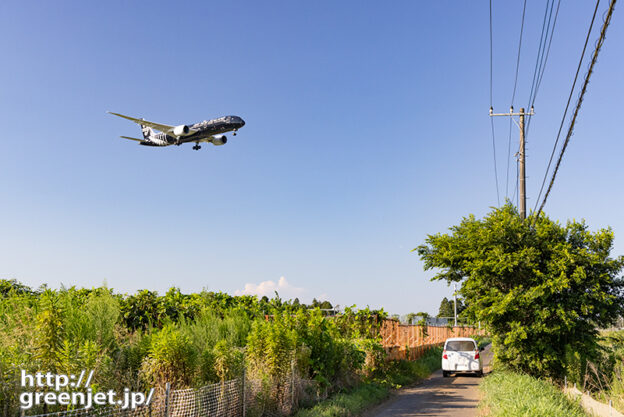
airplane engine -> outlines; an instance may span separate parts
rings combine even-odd
[[[213,145],[218,146],[219,146],[223,145],[227,143],[227,137],[224,135],[214,135],[212,141]]]
[[[175,126],[173,130],[173,135],[178,137],[188,135],[190,130],[188,126],[186,125],[177,125],[179,126]]]

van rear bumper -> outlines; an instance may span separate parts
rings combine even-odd
[[[466,364],[451,363],[447,360],[442,360],[442,370],[452,372],[477,372],[481,370],[481,364],[477,361],[471,361],[470,363]]]

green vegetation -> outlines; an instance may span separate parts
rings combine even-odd
[[[305,409],[298,412],[294,417],[343,417],[356,416],[363,411],[379,403],[389,396],[391,388],[398,388],[402,386],[411,384],[426,377],[440,367],[441,348],[431,348],[421,359],[414,361],[396,361],[390,364],[385,371],[359,385],[355,388],[348,391],[339,393],[309,409]]]
[[[590,394],[602,403],[607,403],[612,399],[613,406],[620,411],[624,411],[624,330],[616,331],[602,332],[597,354],[589,356],[581,353],[568,351],[566,360],[567,364],[566,371],[568,384],[576,384],[579,389]]]
[[[514,369],[533,375],[563,380],[569,351],[591,357],[597,355],[599,334],[597,328],[610,326],[624,311],[624,280],[618,276],[624,266],[624,257],[610,258],[614,237],[611,230],[600,230],[592,234],[583,222],[569,221],[564,227],[544,216],[522,220],[513,206],[509,203],[500,208],[496,208],[480,221],[471,216],[464,218],[460,224],[450,228],[451,234],[428,235],[426,243],[415,249],[425,263],[425,269],[435,269],[441,271],[432,279],[463,283],[460,292],[468,306],[464,314],[473,319],[486,323],[494,344],[496,358]]]
[[[483,348],[492,343],[492,340],[490,336],[486,336],[476,335],[472,337],[478,344],[478,348]]]
[[[381,380],[383,383],[389,383],[391,387],[398,388],[412,384],[417,381],[425,378],[441,366],[442,347],[434,347],[428,350],[420,359],[413,361],[408,361],[404,360],[391,362],[386,373],[386,378]]]
[[[309,409],[304,409],[295,414],[295,417],[345,417],[356,416],[363,411],[387,398],[390,392],[388,387],[380,384],[372,383],[367,383],[360,386],[347,393],[339,393]]]
[[[480,387],[483,393],[483,397],[480,403],[480,407],[486,416],[493,417],[505,416],[524,417],[577,417],[586,416],[580,405],[569,399],[559,388],[544,380],[538,379],[528,375],[505,371],[493,373],[485,377]]]
[[[331,393],[349,389],[365,381],[400,381],[400,377],[392,374],[398,368],[385,362],[385,352],[380,343],[379,327],[386,316],[386,312],[350,307],[337,317],[328,316],[331,303],[315,301],[315,308],[297,302],[283,301],[277,295],[272,299],[247,296],[234,297],[221,293],[207,292],[184,294],[174,287],[161,297],[155,292],[144,290],[131,295],[116,294],[108,288],[51,290],[46,288],[34,290],[14,281],[0,280],[0,409],[11,414],[17,408],[18,378],[22,369],[29,373],[46,372],[77,374],[83,369],[93,370],[92,388],[121,392],[126,388],[143,391],[170,382],[173,389],[192,388],[240,377],[245,367],[248,377],[263,381],[265,387],[278,387],[293,370],[298,377],[313,381],[318,392]],[[265,397],[266,404],[275,404],[279,399],[276,390],[268,390]]]
[[[454,300],[450,300],[444,297],[440,304],[439,311],[436,317],[444,317],[448,318],[450,317],[454,317],[455,311]],[[463,302],[459,297],[457,300],[457,313],[459,318],[462,312],[466,309],[466,307]]]

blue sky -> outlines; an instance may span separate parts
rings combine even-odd
[[[0,2],[0,122],[5,131],[0,146],[0,276],[30,284],[97,286],[104,282],[123,293],[148,288],[162,292],[174,285],[189,293],[204,288],[229,292],[279,290],[283,296],[322,297],[342,305],[381,306],[394,313],[437,311],[441,298],[453,292],[443,283],[432,283],[413,249],[430,234],[443,231],[471,212],[480,217],[497,204],[489,120],[489,57],[488,2],[250,2],[25,2]],[[546,211],[554,219],[584,218],[592,229],[611,226],[616,234],[615,255],[624,253],[622,142],[619,101],[624,94],[621,10],[617,10]],[[567,98],[594,5],[578,0],[562,3],[547,69],[537,99],[527,147],[528,207],[533,207]],[[140,135],[137,125],[104,113],[109,110],[168,124],[190,123],[229,114],[241,115],[248,124],[222,148],[206,145],[197,153],[189,146],[153,149],[117,137]],[[494,111],[506,112],[511,100],[522,2],[494,2]],[[545,3],[528,0],[516,108],[527,103]],[[508,120],[496,119],[499,178],[503,198],[507,164]],[[512,148],[517,147],[517,131],[513,129]],[[597,38],[598,21],[590,44]]]

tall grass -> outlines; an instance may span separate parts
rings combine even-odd
[[[212,309],[205,308],[192,320],[182,318],[178,321],[178,325],[181,332],[186,335],[198,350],[212,349],[220,340],[226,340],[230,346],[239,347],[244,347],[251,329],[253,320],[248,317],[243,310],[236,309],[225,312],[222,316],[216,313]]]
[[[527,375],[505,371],[501,371],[490,374],[484,379],[480,387],[483,393],[483,397],[480,404],[482,411],[489,417],[501,417],[505,416],[524,417],[582,417],[587,416],[578,403],[571,400],[557,387],[546,381],[537,379]]]
[[[568,349],[566,353],[566,376],[569,384],[575,383],[579,388],[587,392],[601,402],[606,403],[610,400],[618,411],[624,411],[624,331],[602,331],[598,349],[593,352],[574,352]]]
[[[359,388],[363,397],[376,398],[376,384],[385,387],[405,385],[426,374],[439,363],[439,356],[429,364],[424,359],[420,364],[398,363],[388,367],[385,363],[385,352],[379,341],[379,329],[386,312],[347,308],[344,315],[330,318],[318,308],[288,301],[247,296],[235,297],[220,293],[183,294],[174,287],[163,296],[146,289],[133,295],[117,294],[105,287],[89,289],[63,288],[55,290],[44,287],[34,290],[15,282],[0,279],[0,415],[8,415],[17,409],[19,371],[77,374],[82,370],[93,371],[92,384],[100,390],[122,392],[126,387],[138,392],[170,382],[173,389],[193,388],[238,377],[246,370],[248,376],[274,380],[275,384],[282,384],[288,373],[294,372],[303,379],[313,379],[324,393],[338,392],[352,387],[365,380],[372,386]]]
[[[314,408],[300,410],[294,417],[348,417],[357,415],[363,411],[387,398],[389,394],[389,388],[385,385],[377,383],[366,383],[356,388],[349,392],[337,394],[331,398],[318,404]]]

